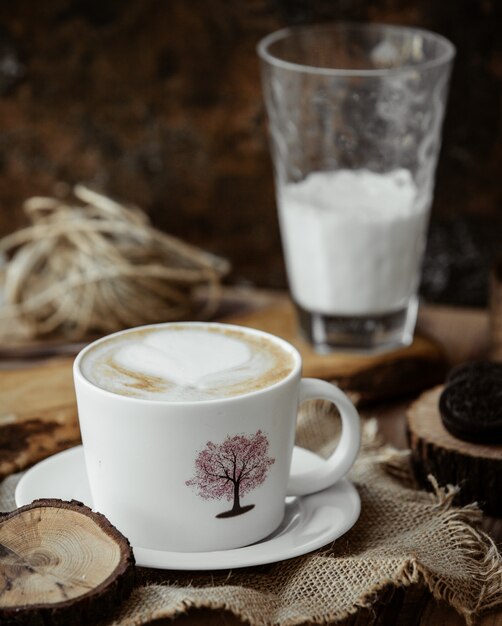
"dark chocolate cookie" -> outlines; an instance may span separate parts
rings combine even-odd
[[[502,382],[502,363],[496,363],[488,361],[473,361],[460,364],[453,368],[449,373],[446,380],[446,385],[463,380],[475,377],[494,378]]]
[[[464,364],[454,369],[448,377],[445,388],[442,393],[439,400],[439,408],[443,424],[448,431],[457,438],[474,443],[497,444],[502,444],[502,364],[482,362]]]

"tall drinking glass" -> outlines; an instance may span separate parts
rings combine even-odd
[[[450,72],[455,52],[453,45],[440,35],[418,29],[383,25],[341,24],[287,28],[265,37],[258,45],[275,175],[277,204],[289,284],[302,332],[320,352],[335,348],[371,351],[409,344],[413,337],[418,305],[417,294],[431,202]]]

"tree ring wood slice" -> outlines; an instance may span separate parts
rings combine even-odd
[[[57,499],[41,499],[6,514],[0,515],[0,623],[45,626],[56,624],[83,624],[96,623],[128,597],[134,585],[135,563],[132,549],[128,541],[105,517],[77,501],[68,502]]]
[[[460,486],[460,491],[456,498],[458,504],[477,502],[484,511],[495,516],[502,516],[502,444],[493,445],[467,442],[454,437],[444,426],[439,411],[439,399],[444,386],[439,386],[422,394],[409,408],[407,414],[407,435],[411,453],[411,462],[416,481],[424,488],[431,490],[432,486],[427,475],[432,474],[441,485],[451,484]]]

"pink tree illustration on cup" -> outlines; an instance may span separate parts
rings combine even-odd
[[[218,444],[208,441],[204,449],[200,451],[195,461],[195,475],[192,479],[187,480],[185,484],[198,490],[198,495],[204,499],[223,499],[234,502],[232,508],[217,515],[217,519],[240,515],[254,508],[254,504],[241,506],[240,498],[256,488],[265,481],[270,466],[276,461],[268,456],[269,441],[262,431],[258,430],[254,435],[246,436],[241,434],[227,437],[222,443]]]

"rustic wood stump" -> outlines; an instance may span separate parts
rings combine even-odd
[[[55,499],[42,499],[0,516],[0,624],[22,624],[28,626],[63,624],[96,624],[131,593],[134,581],[134,557],[128,541],[104,516],[75,501],[67,502]]]
[[[409,446],[411,450],[411,463],[417,481],[422,487],[430,490],[432,486],[427,475],[432,474],[438,481],[440,485],[451,484],[461,486],[460,492],[456,497],[457,504],[466,504],[476,501],[485,512],[495,516],[502,516],[502,445],[490,445],[470,443],[456,438],[446,430],[442,422],[438,406],[439,400],[443,387],[439,386],[424,393],[412,404],[407,413],[407,434]]]

